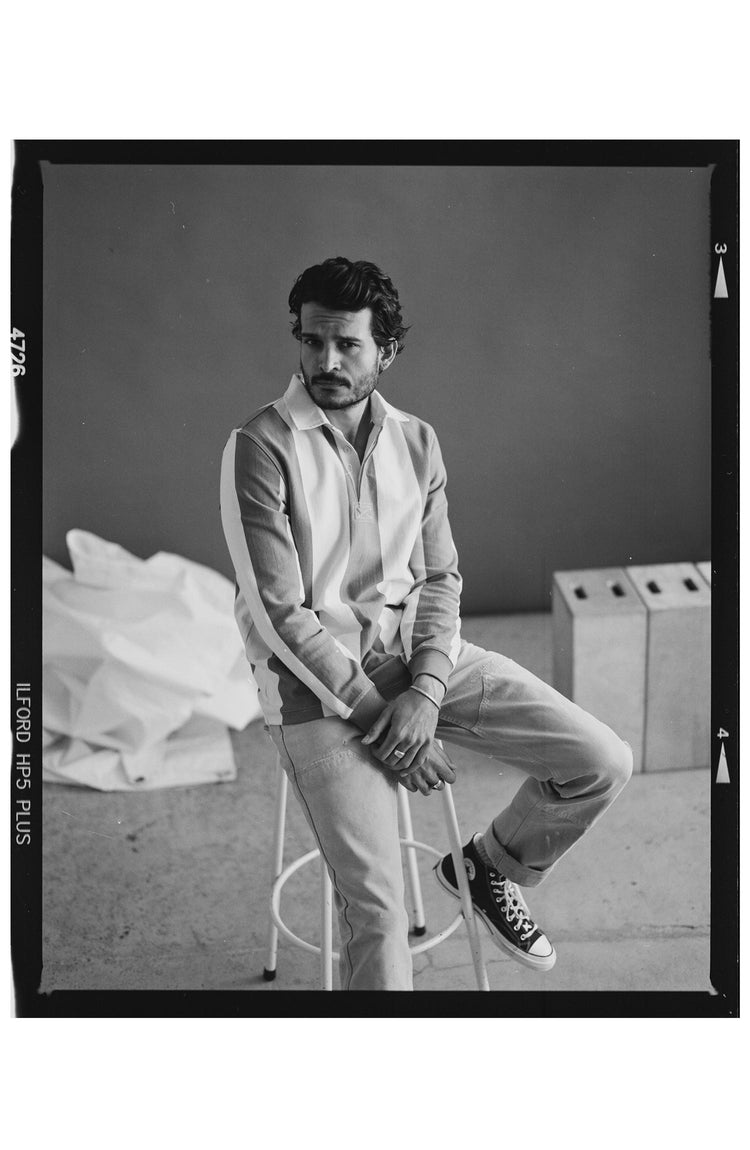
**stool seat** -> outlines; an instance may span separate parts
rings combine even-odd
[[[272,885],[269,902],[270,920],[268,943],[268,956],[263,976],[266,981],[275,981],[279,932],[298,948],[320,955],[320,978],[322,990],[333,990],[333,962],[339,957],[332,944],[332,886],[330,877],[317,847],[283,867],[283,859],[288,780],[281,764],[277,763],[277,794],[276,798]],[[461,896],[461,909],[445,927],[410,947],[411,955],[423,953],[442,943],[456,931],[462,920],[466,921],[472,960],[478,989],[482,991],[490,990],[464,865],[460,834],[450,785],[446,784],[439,793],[442,798],[448,836]],[[321,943],[317,945],[298,936],[284,922],[281,915],[281,894],[286,883],[298,870],[319,859],[321,879]],[[404,851],[407,875],[414,911],[413,933],[418,936],[424,935],[426,930],[416,852],[421,851],[439,860],[445,854],[431,845],[415,840],[412,827],[408,791],[399,785],[398,792],[399,816],[402,834],[399,840]]]

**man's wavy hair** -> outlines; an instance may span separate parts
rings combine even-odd
[[[305,269],[297,279],[289,297],[289,307],[294,319],[292,323],[292,334],[298,341],[301,336],[300,314],[303,303],[316,302],[332,310],[358,311],[368,307],[372,310],[372,335],[378,346],[385,346],[394,339],[397,343],[397,355],[402,351],[408,327],[403,324],[398,294],[391,280],[373,263],[362,260],[353,262],[343,257],[334,257]]]

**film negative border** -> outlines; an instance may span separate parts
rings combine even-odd
[[[122,992],[102,991],[39,993],[42,965],[41,570],[43,370],[42,213],[41,162],[73,164],[389,164],[709,167],[711,171],[711,296],[713,503],[712,565],[711,992],[494,993],[491,999],[459,991],[406,997],[381,993],[373,1009],[368,996],[332,995],[325,1002],[326,1015],[384,1015],[633,1016],[735,1016],[739,1008],[739,689],[739,545],[738,541],[739,389],[739,143],[731,140],[655,141],[114,141],[17,141],[12,191],[11,264],[12,287],[11,356],[18,428],[11,456],[11,724],[13,733],[11,783],[11,933],[18,1016],[188,1016],[319,1015],[322,1007],[317,993]]]

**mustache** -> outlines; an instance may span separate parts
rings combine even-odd
[[[342,377],[333,374],[323,373],[319,373],[311,377],[314,384],[319,383],[321,384],[326,383],[346,384],[349,382]]]

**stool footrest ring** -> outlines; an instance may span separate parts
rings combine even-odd
[[[316,848],[295,860],[280,872],[273,885],[271,897],[271,912],[273,920],[279,930],[290,942],[311,953],[320,954],[322,948],[297,936],[283,921],[280,912],[280,901],[282,888],[291,876],[299,869],[320,857],[320,851]],[[421,942],[409,947],[410,951],[413,956],[427,951],[446,939],[456,930],[463,920],[463,914],[461,910],[450,923],[440,931]],[[400,841],[402,847],[411,847],[429,854],[438,859],[442,858],[443,854],[432,846],[413,839],[402,839]],[[275,976],[275,971],[271,972],[264,970],[264,979],[271,981]],[[338,961],[339,955],[335,950],[332,956],[334,961]]]

